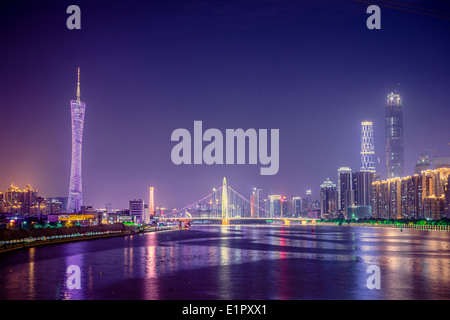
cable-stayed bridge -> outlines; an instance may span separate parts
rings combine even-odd
[[[220,222],[223,224],[228,224],[233,221],[239,223],[260,223],[268,221],[289,224],[293,222],[305,224],[308,223],[314,223],[316,219],[294,218],[279,216],[274,216],[272,212],[267,208],[261,206],[252,199],[252,201],[246,198],[230,186],[228,184],[226,177],[224,177],[222,186],[218,188],[213,188],[212,192],[200,199],[180,209],[176,209],[158,219],[163,221],[184,220],[192,221],[197,220],[207,220],[210,222]]]

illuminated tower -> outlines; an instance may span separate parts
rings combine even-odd
[[[361,123],[361,153],[360,151],[361,159],[361,171],[366,171],[370,172],[375,173],[375,151],[374,142],[373,127],[373,123],[369,121],[365,121]]]
[[[222,191],[222,218],[224,219],[228,219],[228,213],[229,209],[228,200],[228,188],[227,184],[226,177],[224,177]]]
[[[86,105],[80,99],[80,68],[78,68],[77,96],[77,100],[72,100],[71,103],[72,138],[72,149],[71,170],[69,192],[67,211],[68,213],[79,212],[83,203],[82,196],[82,144],[85,109]]]
[[[152,218],[155,214],[154,201],[154,187],[150,187],[149,189],[150,193],[149,204],[149,213]]]
[[[385,108],[385,141],[386,163],[386,168],[387,178],[402,177],[404,176],[404,157],[403,134],[403,129],[402,100],[399,94],[391,93],[387,97]]]

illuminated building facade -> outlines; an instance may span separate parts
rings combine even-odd
[[[372,210],[374,218],[393,219],[429,219],[438,220],[445,216],[446,203],[449,201],[448,186],[450,175],[450,168],[439,168],[441,169],[421,171],[421,174],[399,178],[394,178],[381,181],[376,181],[372,183]]]
[[[369,121],[365,121],[361,123],[361,149],[360,153],[361,159],[361,171],[366,171],[374,173],[376,172],[375,165],[375,153],[374,140],[373,127],[373,123]]]
[[[66,207],[67,209],[68,198],[66,197],[49,197],[45,199],[47,205],[46,209],[48,214],[56,214],[65,213]]]
[[[337,214],[337,190],[336,185],[328,179],[320,186],[320,195],[321,217],[324,219],[329,219],[334,218]]]
[[[42,212],[46,212],[45,206],[47,204],[43,201],[38,201],[37,190],[33,189],[29,184],[23,189],[19,188],[12,183],[10,187],[5,190],[2,194],[1,208],[0,212],[4,213],[27,214],[33,215]],[[41,211],[39,211],[39,207],[41,207]]]
[[[374,218],[385,219],[398,219],[402,218],[401,211],[402,213],[401,200],[401,178],[393,178],[385,181],[377,181],[373,182],[372,187],[372,215]]]
[[[82,191],[82,147],[83,131],[85,112],[86,105],[80,99],[80,68],[78,68],[77,96],[77,100],[71,100],[72,142],[72,148],[71,169],[68,201],[67,210],[68,213],[79,213],[83,204]]]
[[[438,197],[434,196],[429,196],[431,197],[426,197],[424,200],[424,218],[428,220],[438,220],[444,217],[445,215],[445,196]]]
[[[387,97],[385,108],[385,144],[386,170],[387,178],[402,177],[404,176],[404,157],[403,134],[403,108],[401,96],[398,94],[390,93]]]

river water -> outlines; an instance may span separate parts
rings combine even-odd
[[[43,299],[52,300],[75,299],[161,299],[194,300],[198,299],[243,300],[257,299],[270,300],[319,299],[450,299],[450,232],[343,226],[316,226],[313,233],[310,226],[269,226],[194,226],[187,230],[168,231],[69,243],[28,249],[0,254],[0,299]],[[70,289],[67,283],[69,276],[67,269],[71,264],[79,267],[80,289]],[[367,282],[380,285],[371,289]],[[379,271],[371,271],[374,265]]]

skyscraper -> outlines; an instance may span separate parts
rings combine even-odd
[[[404,157],[403,134],[403,109],[401,95],[391,92],[387,97],[385,108],[385,142],[386,170],[387,178],[400,177],[404,177]]]
[[[361,159],[361,171],[366,171],[375,173],[375,153],[374,142],[373,127],[373,123],[369,121],[363,121],[361,124],[361,153],[360,151]]]
[[[354,204],[358,206],[372,206],[372,199],[371,195],[372,191],[372,184],[374,181],[375,175],[373,172],[363,171],[355,172],[352,175],[353,180],[353,184],[352,188],[354,191]]]
[[[72,100],[71,103],[72,137],[72,147],[71,170],[68,201],[67,212],[71,213],[80,211],[83,204],[82,193],[82,146],[83,130],[86,104],[80,100],[80,68],[78,68],[77,96],[77,100]]]
[[[297,196],[292,196],[291,203],[292,209],[291,207],[292,216],[295,217],[299,217],[302,211],[302,201],[301,197]]]
[[[338,169],[337,200],[337,205],[339,213],[342,213],[345,217],[347,214],[347,207],[354,205],[354,195],[352,179],[352,173],[350,167],[342,167]]]
[[[268,196],[269,202],[269,216],[270,218],[277,217],[281,217],[282,207],[282,196],[280,195],[270,195]]]
[[[303,212],[308,212],[306,211],[311,210],[313,209],[312,196],[312,190],[307,188],[305,196],[303,200],[303,203],[302,208]]]
[[[320,186],[320,195],[321,213],[321,217],[326,219],[330,219],[336,217],[337,207],[337,192],[336,185],[328,179]]]
[[[260,192],[263,190],[255,187],[253,193],[255,197],[255,217],[260,217],[260,209],[261,203]]]

